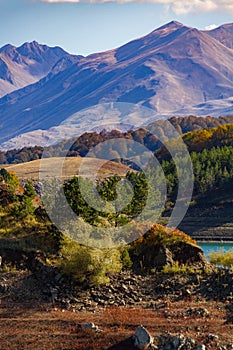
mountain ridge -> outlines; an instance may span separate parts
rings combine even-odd
[[[1,122],[3,130],[0,134],[0,143],[6,141],[20,134],[42,129],[46,130],[58,125],[67,118],[79,111],[97,104],[108,102],[128,102],[151,108],[159,116],[172,116],[184,112],[189,115],[194,107],[207,115],[209,111],[214,113],[214,107],[221,100],[220,108],[215,109],[218,113],[231,106],[230,99],[233,95],[233,50],[221,42],[214,37],[213,31],[201,31],[178,22],[172,21],[144,36],[115,49],[86,56],[66,56],[60,61],[61,67],[57,62],[47,75],[34,84],[25,87],[3,97],[0,101]],[[12,122],[18,127],[12,128]]]
[[[18,47],[8,44],[7,44],[0,48],[0,97],[19,89],[35,83],[48,74],[53,66],[62,58],[72,56],[58,46],[52,47],[40,44],[35,41],[27,42]]]

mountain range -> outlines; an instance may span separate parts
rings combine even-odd
[[[112,102],[124,102],[152,108],[154,114],[153,118],[161,116],[186,115],[190,114],[215,116],[233,114],[233,24],[226,24],[210,31],[201,31],[184,25],[176,21],[172,21],[145,36],[130,42],[118,48],[104,52],[92,54],[86,57],[69,54],[59,47],[51,48],[45,45],[41,45],[36,42],[26,43],[18,48],[11,45],[6,45],[0,49],[0,118],[0,146],[5,149],[39,143],[42,144],[49,140],[51,132],[68,118],[84,109],[98,104]],[[88,119],[85,120],[85,126],[80,118],[79,133],[87,130]]]

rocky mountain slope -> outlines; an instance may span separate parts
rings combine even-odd
[[[16,47],[8,44],[0,48],[0,97],[31,84],[33,84],[48,74],[55,64],[62,59],[71,56],[60,47],[51,48],[46,45],[42,45],[34,41],[30,43],[26,42],[21,47]]]
[[[225,24],[217,28],[206,32],[206,33],[210,35],[214,38],[219,41],[224,45],[232,49],[233,47],[233,24],[231,23],[227,24]]]
[[[132,41],[116,49],[79,58],[62,69],[54,69],[37,83],[16,91],[0,99],[1,128],[0,139],[1,143],[20,134],[40,129],[48,129],[59,124],[67,118],[84,108],[106,102],[128,102],[152,108],[156,112],[153,117],[162,115],[169,116],[182,113],[188,114],[192,112],[194,107],[205,115],[210,111],[212,115],[232,111],[233,71],[233,51],[231,47],[231,25],[222,26],[217,30],[206,32],[185,26],[178,22],[173,21],[157,29],[144,37]],[[79,133],[83,132],[82,126]],[[23,142],[22,137],[19,143]]]

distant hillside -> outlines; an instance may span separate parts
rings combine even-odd
[[[149,131],[156,127],[156,123],[153,123],[148,126],[137,130],[129,130],[126,132],[121,132],[117,130],[108,131],[104,130],[98,134],[98,132],[86,133],[72,140],[73,145],[67,153],[67,142],[71,142],[66,140],[65,140],[54,147],[52,146],[48,148],[51,155],[57,156],[58,149],[61,154],[65,154],[69,157],[78,156],[84,157],[88,151],[98,144],[107,140],[117,138],[124,138],[133,140],[144,145],[152,151],[158,150],[161,146],[161,144]],[[169,120],[179,133],[183,134],[194,131],[200,131],[195,134],[183,137],[187,145],[192,143],[192,147],[196,150],[202,146],[197,144],[201,138],[203,139],[201,130],[217,127],[221,125],[233,123],[233,116],[215,118],[209,117],[204,118],[202,117],[189,116],[187,117],[171,117]],[[14,149],[4,152],[0,152],[0,164],[4,164],[21,163],[39,159],[42,155],[44,148],[39,146],[33,147],[25,147],[21,149]],[[205,141],[202,147],[208,143],[205,135],[204,137]],[[196,139],[197,146],[194,146],[194,138]]]
[[[188,211],[181,223],[180,222],[179,228],[197,240],[216,241],[228,241],[233,242],[233,181],[229,181],[218,188],[214,188],[201,194],[194,196],[194,204],[190,206]]]

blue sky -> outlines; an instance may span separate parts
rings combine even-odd
[[[59,45],[71,53],[86,55],[92,53],[114,48],[123,44],[130,40],[144,35],[164,24],[174,19],[185,24],[202,30],[207,26],[233,22],[233,0],[151,0],[147,2],[140,0],[136,2],[129,0],[114,1],[98,0],[94,2],[90,0],[81,1],[73,0],[0,0],[1,27],[0,46],[9,43],[18,46],[27,41],[36,41],[53,46]]]

